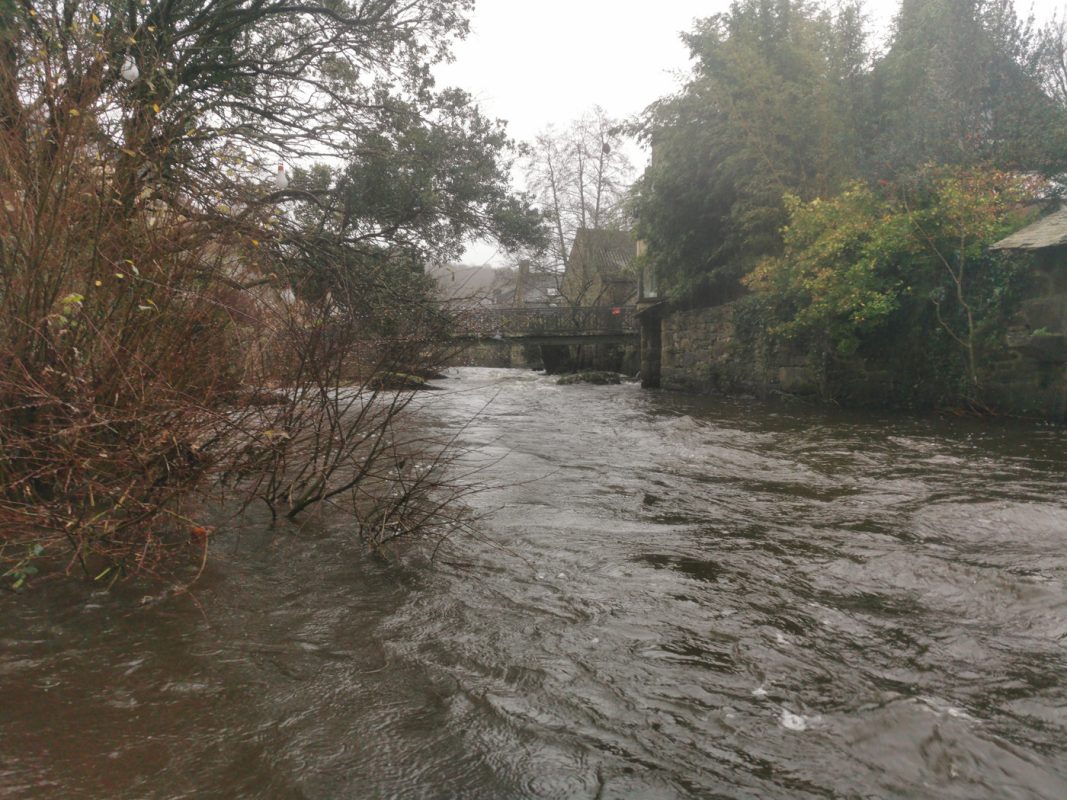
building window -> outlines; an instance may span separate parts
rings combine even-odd
[[[649,266],[644,266],[641,271],[641,290],[640,294],[643,299],[654,299],[658,297],[658,288],[656,283],[654,270]]]

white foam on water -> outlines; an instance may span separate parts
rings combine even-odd
[[[782,708],[779,722],[782,727],[788,730],[795,731],[804,731],[808,729],[809,719],[797,714],[790,712],[788,709]]]

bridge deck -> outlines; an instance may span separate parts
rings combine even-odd
[[[561,306],[540,308],[523,307],[478,309],[461,314],[453,335],[454,339],[481,340],[517,340],[533,344],[576,344],[589,343],[595,339],[597,343],[624,343],[632,341],[639,335],[634,306],[596,307],[577,307]]]

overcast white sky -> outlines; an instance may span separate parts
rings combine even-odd
[[[678,35],[692,28],[693,21],[728,9],[729,0],[656,0],[652,2],[609,0],[477,0],[471,20],[471,35],[456,46],[456,61],[436,70],[439,84],[457,86],[473,93],[485,114],[507,120],[512,137],[529,141],[552,122],[562,128],[596,104],[601,106],[613,117],[627,117],[638,113],[656,99],[674,91],[688,71],[688,54]],[[883,31],[898,6],[898,0],[869,0],[866,4],[873,27]],[[1067,11],[1067,0],[1037,0],[1032,5],[1039,20]],[[481,263],[493,257],[493,247],[473,247],[464,259],[469,263]],[[643,168],[643,155],[634,150],[635,168]],[[1018,8],[1030,8],[1025,0],[1018,0]]]

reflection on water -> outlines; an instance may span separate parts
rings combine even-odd
[[[54,585],[5,605],[0,636],[0,797],[796,798],[1067,798],[1067,432],[1060,428],[858,415],[645,393],[634,387],[560,387],[533,373],[462,369],[426,400],[425,424],[458,430],[494,396],[494,401],[461,435],[469,465],[491,464],[498,487],[469,499],[484,516],[478,536],[453,540],[435,566],[389,564],[365,555],[342,520],[319,520],[300,529],[271,528],[261,520],[222,537],[194,596],[141,607],[142,586],[100,596]]]

